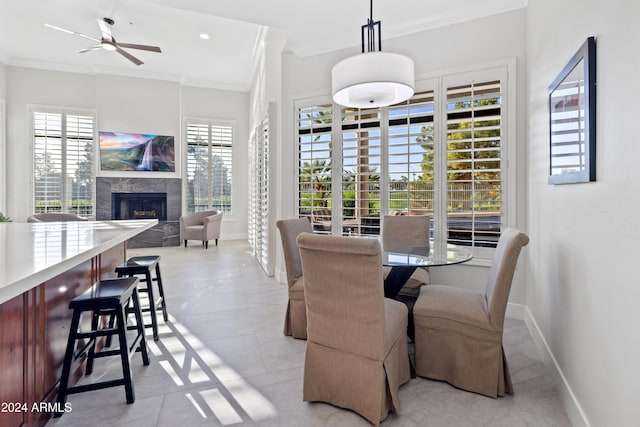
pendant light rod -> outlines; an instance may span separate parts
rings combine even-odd
[[[366,52],[372,52],[376,51],[375,47],[376,31],[377,26],[377,31],[378,51],[382,51],[381,44],[381,20],[375,21],[373,19],[373,15],[372,11],[373,5],[373,0],[370,0],[370,16],[368,19],[367,24],[361,25],[361,49],[362,53],[365,53],[365,31],[367,34],[367,48]]]
[[[331,72],[332,78],[332,89],[333,99],[336,104],[350,108],[375,108],[397,104],[410,98],[414,93],[415,77],[413,60],[406,56],[395,53],[382,52],[381,41],[381,21],[373,21],[373,0],[370,0],[370,14],[365,25],[361,25],[361,33],[362,53],[346,58],[334,65]],[[366,33],[366,49],[365,46],[365,31]]]

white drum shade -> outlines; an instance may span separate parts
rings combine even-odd
[[[413,60],[400,54],[377,51],[359,54],[345,59],[335,65],[332,70],[332,90],[334,102],[343,106],[357,108],[371,108],[392,105],[406,100],[413,95],[415,81]]]

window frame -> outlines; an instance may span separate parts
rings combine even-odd
[[[501,90],[501,142],[500,146],[502,206],[500,216],[502,232],[506,227],[515,225],[517,214],[517,197],[515,193],[517,174],[515,169],[517,145],[516,134],[516,97],[517,83],[515,77],[516,63],[515,58],[444,73],[416,77],[416,92],[433,90],[435,107],[434,116],[434,134],[437,140],[434,149],[434,170],[438,175],[434,188],[434,217],[432,223],[434,239],[447,240],[447,183],[446,108],[447,86],[452,86],[456,83],[467,84],[484,81],[500,80]],[[383,213],[388,211],[389,172],[388,109],[382,107],[381,128],[384,140],[382,144],[381,191],[380,209]],[[321,104],[332,103],[330,95],[293,99],[294,113],[294,139],[296,143],[296,153],[299,149],[297,115],[301,107],[307,107],[316,103]],[[342,176],[342,148],[341,127],[333,121],[333,136],[335,156],[331,156],[333,167],[332,182]],[[467,264],[489,266],[496,248],[488,247],[470,246],[474,254],[474,260]],[[334,206],[342,206],[342,193],[333,182],[332,194]],[[332,230],[341,230],[342,211],[339,215],[332,215]],[[296,202],[300,197],[298,183],[298,168],[296,164],[294,175]],[[341,107],[333,103],[333,117],[340,117]],[[445,141],[443,151],[441,141]],[[300,212],[296,205],[296,215]]]
[[[5,103],[4,99],[0,99],[0,212],[7,216],[6,206],[7,200],[7,178],[6,139],[6,124]]]
[[[324,160],[329,159],[330,163],[330,173],[331,181],[324,183],[329,185],[328,191],[331,195],[330,198],[323,198],[325,206],[331,203],[331,207],[337,206],[341,201],[335,190],[334,177],[336,173],[340,170],[339,166],[342,160],[341,154],[336,151],[334,144],[339,138],[339,132],[334,125],[334,118],[339,116],[339,110],[337,110],[337,106],[325,97],[320,97],[294,102],[294,115],[293,122],[295,126],[296,155],[294,161],[294,166],[295,200],[296,215],[299,215],[301,209],[300,174],[302,160],[300,152],[300,143],[299,122],[303,120],[299,118],[301,108],[319,106],[324,111],[331,111],[331,123],[314,127],[322,129],[329,128],[329,132],[323,131],[318,132],[319,137],[324,137],[323,141],[327,141],[329,154],[328,157],[315,156],[311,155],[311,159],[310,168],[313,167],[313,160]],[[330,217],[330,230],[339,225],[339,219],[334,216]],[[314,231],[325,233],[326,224],[314,224]],[[304,216],[308,216],[313,223],[314,221],[313,214],[314,208],[313,201],[316,199],[311,199],[311,204],[309,214]],[[309,126],[309,135],[315,135],[313,126]],[[335,151],[337,157],[332,156]]]
[[[515,92],[514,79],[508,78],[516,73],[510,71],[515,63],[506,64],[490,66],[480,69],[448,74],[440,77],[438,94],[441,98],[441,105],[447,106],[447,88],[459,85],[466,85],[476,82],[484,82],[494,80],[500,80],[502,86],[501,107],[501,138],[503,142],[500,147],[501,153],[501,183],[502,203],[500,219],[501,225],[501,232],[510,225],[514,225],[515,219],[515,185],[509,186],[510,182],[515,183],[515,168],[510,166],[516,164],[515,157],[515,146],[517,142],[511,124],[515,122]],[[446,213],[447,155],[447,150],[439,150],[436,155],[440,163],[438,171],[440,175],[440,183],[445,187],[440,189],[442,197],[441,203],[445,203],[444,210],[445,215],[440,215],[434,221],[433,225],[435,233],[434,237],[442,240],[447,238],[448,220]],[[444,108],[437,112],[439,118],[438,141],[444,141],[446,149],[447,133],[447,109]],[[491,247],[471,246],[475,258],[482,260],[492,260],[496,248]]]
[[[235,120],[228,120],[211,118],[193,117],[183,117],[183,131],[185,155],[184,154],[183,198],[184,202],[183,207],[184,212],[190,212],[188,202],[189,166],[189,145],[194,145],[189,143],[189,130],[190,126],[207,126],[207,145],[210,159],[212,156],[212,147],[221,145],[213,143],[213,137],[212,128],[217,127],[223,127],[230,128],[231,132],[231,142],[229,147],[230,157],[230,190],[229,194],[230,200],[230,209],[227,211],[222,209],[225,219],[232,217],[234,213],[234,164],[234,148],[236,143],[237,133],[237,126]],[[208,182],[208,200],[207,209],[214,209],[213,200],[212,188],[213,183]],[[212,170],[209,166],[208,171],[209,180],[212,176]]]
[[[57,114],[61,116],[61,135],[60,137],[63,147],[60,154],[65,155],[67,151],[66,147],[67,141],[67,116],[80,116],[91,117],[92,123],[92,152],[93,160],[91,168],[93,182],[91,200],[91,215],[87,217],[93,220],[96,216],[96,186],[95,184],[98,173],[98,145],[97,116],[96,110],[70,107],[60,107],[40,105],[28,105],[29,124],[31,169],[30,173],[31,185],[31,212],[36,212],[36,192],[35,159],[36,149],[35,115],[39,113],[42,114]],[[61,208],[60,212],[69,213],[67,207],[72,199],[68,199],[66,190],[62,190],[63,184],[61,187]],[[66,170],[66,163],[68,159],[65,157],[63,170]]]

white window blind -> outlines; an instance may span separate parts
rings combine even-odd
[[[416,94],[406,102],[389,107],[388,130],[388,186],[388,205],[390,214],[424,214],[433,215],[434,203],[434,95],[433,91],[423,91]]]
[[[508,221],[505,209],[505,186],[506,166],[504,141],[507,137],[506,118],[508,111],[506,107],[507,66],[471,72],[437,77],[418,82],[418,91],[408,100],[402,103],[377,109],[353,110],[327,104],[300,102],[296,104],[299,144],[298,183],[299,187],[298,210],[300,216],[313,216],[315,230],[335,234],[379,234],[382,214],[432,215],[432,235],[434,239],[475,247],[474,252],[480,258],[493,256],[484,249],[495,247],[502,228]],[[340,110],[340,120],[331,120],[332,110],[335,115]],[[325,216],[320,221],[318,212],[323,212]]]
[[[228,214],[232,212],[232,167],[233,127],[208,121],[201,122],[197,121],[187,121],[186,127],[187,147],[187,205],[188,213],[210,209],[218,209]]]
[[[94,180],[95,176],[94,157],[94,119],[93,115],[69,114],[65,112],[46,112],[34,111],[32,114],[33,126],[34,174],[34,212],[69,212],[84,217],[94,217]]]
[[[298,108],[296,120],[298,131],[298,163],[297,167],[298,185],[298,199],[297,203],[299,216],[311,217],[314,230],[321,232],[331,232],[332,184],[332,104],[315,104]]]
[[[380,109],[363,109],[341,108],[342,145],[342,176],[341,189],[342,210],[341,221],[343,234],[359,234],[363,232],[378,234],[375,218],[380,218],[380,199],[381,147]]]
[[[448,240],[453,243],[477,246],[494,246],[499,238],[501,227],[502,197],[502,171],[501,158],[502,134],[501,81],[487,81],[447,87],[447,198]]]
[[[249,141],[249,176],[250,188],[248,217],[249,221],[249,242],[252,252],[268,276],[273,276],[275,266],[274,257],[270,255],[273,237],[271,221],[270,180],[270,126],[271,126],[268,113],[258,127],[253,131]]]

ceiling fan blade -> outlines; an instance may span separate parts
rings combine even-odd
[[[109,40],[113,40],[113,39],[111,31],[111,26],[103,19],[97,19],[100,30],[102,34],[102,38],[105,39]]]
[[[100,43],[99,45],[94,46],[83,49],[78,51],[78,53],[85,53],[91,51],[100,50],[98,49],[103,49],[103,47]]]
[[[101,41],[93,37],[80,33],[70,30],[59,27],[49,24],[44,24],[45,26],[46,27],[60,31],[70,34],[76,35],[99,43]]]
[[[126,48],[136,49],[155,52],[161,53],[161,51],[160,47],[155,46],[143,45],[126,43],[122,43],[118,42],[118,46]]]
[[[122,49],[118,47],[116,47],[116,51],[127,58],[128,59],[132,62],[137,65],[142,65],[143,63],[142,61],[130,54]]]

